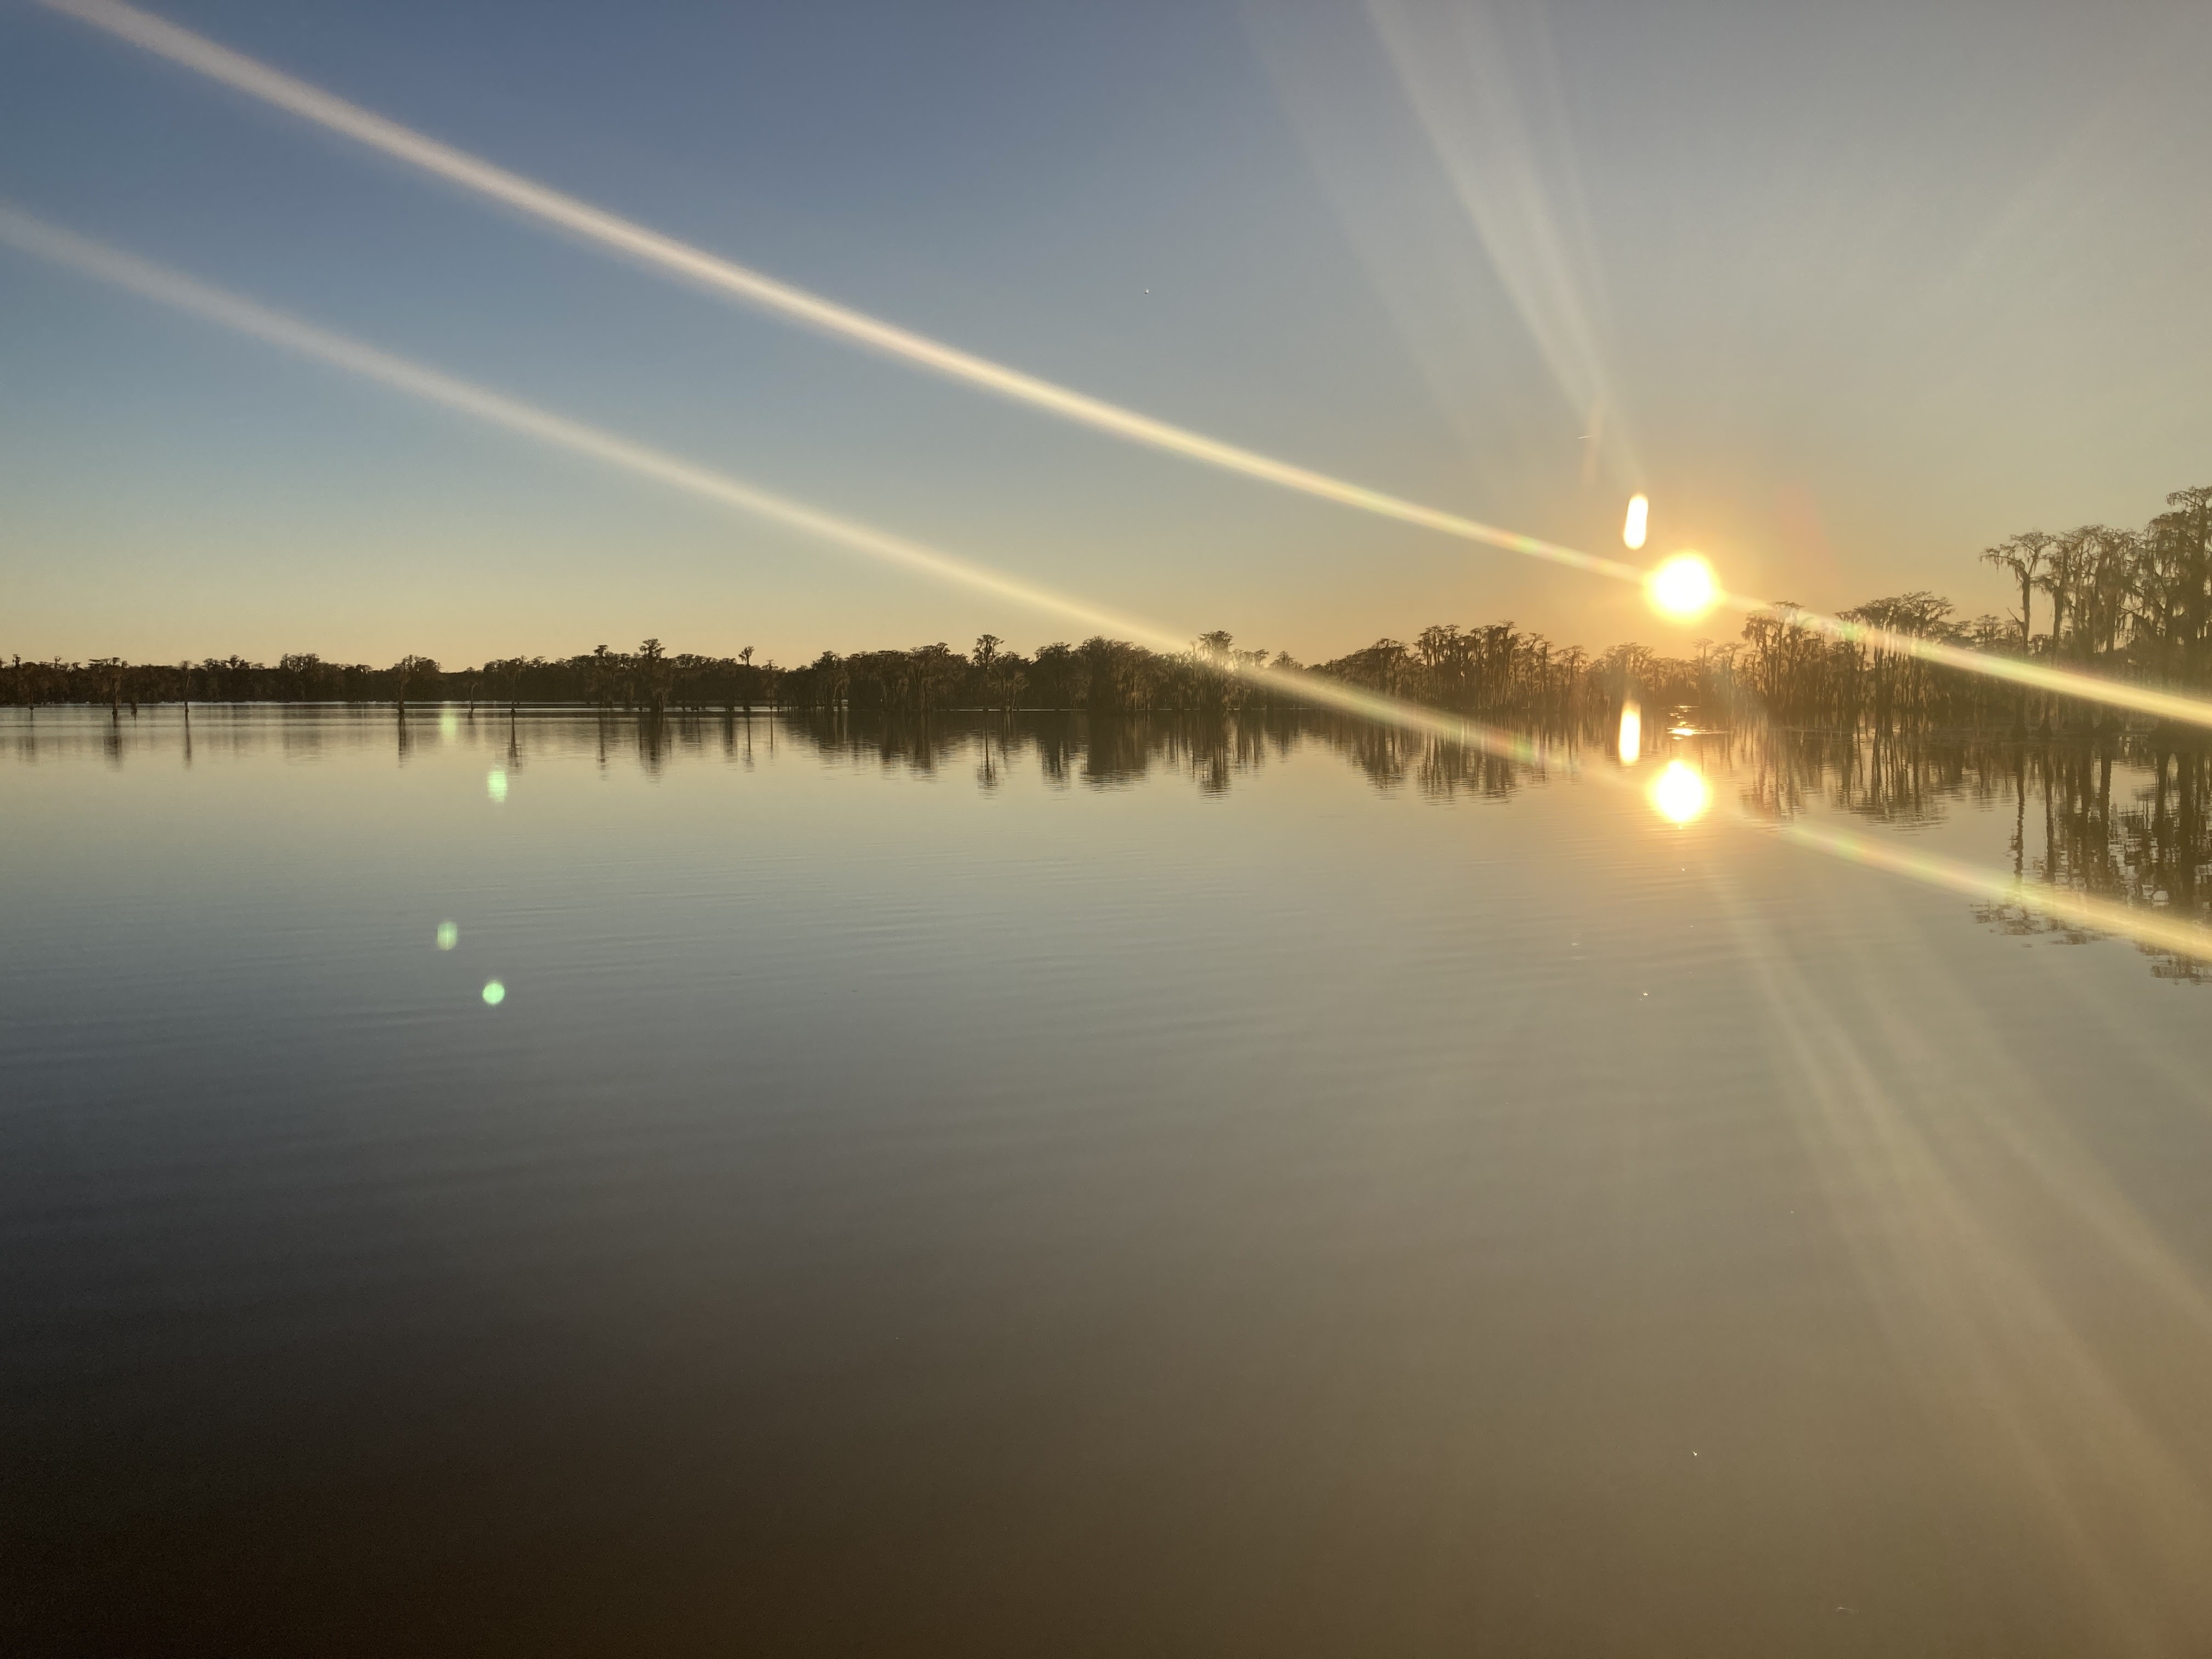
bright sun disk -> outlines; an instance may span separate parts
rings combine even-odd
[[[1646,579],[1647,597],[1654,608],[1663,616],[1686,622],[1695,621],[1710,611],[1720,598],[1720,589],[1711,563],[1700,554],[1686,551],[1672,556],[1656,568]]]

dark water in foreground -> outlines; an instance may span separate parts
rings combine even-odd
[[[1837,776],[1742,739],[1700,745],[1723,810],[1678,829],[1631,790],[1473,767],[1358,729],[938,726],[931,735],[709,721],[648,739],[627,720],[416,717],[403,749],[389,712],[210,710],[125,716],[0,714],[0,1649],[10,1653],[2204,1654],[2212,1643],[2212,988],[2123,939],[2071,940],[1731,823],[1735,803],[1787,801],[1948,856],[2182,908],[2197,902],[2129,763],[1936,750]]]

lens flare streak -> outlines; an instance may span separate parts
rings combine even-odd
[[[2054,696],[2100,703],[2173,722],[2212,727],[2212,702],[2187,695],[2052,668],[2024,660],[1997,656],[1813,612],[1790,611],[1791,619],[1841,642],[1867,647],[1879,653],[1910,657],[1936,665],[2011,683]],[[1770,609],[1738,600],[1740,608]]]
[[[0,204],[0,241],[256,337],[516,433],[733,507],[901,566],[1112,630],[1137,633],[1141,625],[989,568],[755,488],[733,477],[448,375],[204,284],[173,270],[53,227]],[[1163,639],[1159,629],[1141,629],[1146,644]],[[1177,637],[1167,648],[1180,648],[1188,642]]]
[[[1992,903],[2015,905],[2075,928],[2127,938],[2146,947],[2185,957],[2212,962],[2212,930],[2064,888],[2030,884],[2011,876],[1893,845],[1861,835],[1798,823],[1778,826],[1776,834],[1790,844]]]
[[[645,228],[428,137],[119,0],[40,0],[45,5],[240,91],[461,186],[634,258],[823,331],[1119,437],[1297,491],[1459,538],[1624,580],[1642,580],[1637,568],[1376,491],[1155,419],[907,330]]]

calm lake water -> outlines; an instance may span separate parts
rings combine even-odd
[[[1780,805],[1988,867],[2194,908],[2195,852],[2162,867],[2148,772],[2073,751],[1870,751],[1698,739],[1717,811],[1676,828],[1594,753],[1579,775],[1507,771],[1342,724],[1188,727],[951,719],[924,731],[708,719],[654,733],[587,715],[218,708],[0,713],[1,1648],[17,1653],[2176,1655],[2212,1647],[2212,986],[2122,939],[2082,939],[1790,844],[1737,818]]]

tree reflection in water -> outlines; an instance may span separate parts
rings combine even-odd
[[[438,708],[209,704],[196,713],[150,708],[130,720],[64,710],[0,719],[0,753],[24,764],[82,751],[123,768],[140,756],[235,753],[271,746],[302,758],[345,744],[384,746],[399,766],[456,742],[495,749],[507,771],[521,770],[534,754],[590,754],[605,768],[626,755],[649,777],[679,765],[773,762],[779,740],[812,760],[932,778],[964,766],[978,788],[994,791],[1030,768],[1048,787],[1115,790],[1176,775],[1216,796],[1273,762],[1308,747],[1338,755],[1380,793],[1504,804],[1566,763],[1574,770],[1617,768],[1602,723],[1537,732],[1552,763],[1518,761],[1395,727],[1310,710],[1264,708],[1170,714],[957,712],[901,716],[830,710],[759,713],[513,708],[441,731]],[[1686,753],[1714,787],[1717,806],[1755,823],[1784,823],[1804,815],[1842,816],[1907,836],[1966,811],[2010,813],[2002,863],[2018,882],[2157,911],[2173,921],[2212,922],[2212,756],[2189,734],[2106,731],[2081,738],[2028,740],[1863,726],[1856,732],[1806,732],[1745,720],[1729,731],[1695,731],[1694,711],[1677,710],[1647,768]],[[2078,939],[2093,936],[2022,902],[1978,904],[1981,920],[2010,933]],[[2212,963],[2149,948],[2159,976],[2197,983],[2212,978]]]
[[[2212,836],[2207,836],[2212,757],[2168,734],[2112,734],[2094,741],[2019,742],[1863,729],[1855,733],[1792,731],[1753,722],[1731,732],[1699,732],[1668,740],[1694,753],[1699,769],[1753,821],[1779,823],[1808,812],[1839,813],[1905,833],[1943,822],[1956,810],[2013,809],[2008,862],[2016,879],[2211,923]],[[1389,726],[1310,711],[1272,709],[1212,716],[948,715],[903,720],[823,713],[784,716],[783,730],[818,756],[930,776],[957,757],[970,760],[979,787],[995,788],[1014,769],[1033,765],[1051,786],[1123,788],[1158,775],[1181,775],[1210,794],[1229,791],[1237,778],[1309,744],[1340,755],[1378,790],[1447,800],[1508,801],[1522,787],[1547,782],[1548,769]],[[1975,907],[1981,920],[2009,932],[2085,940],[2092,935],[2014,903]],[[1615,764],[1605,744],[1584,732],[1545,732],[1547,748],[1583,767]],[[648,766],[704,740],[682,733],[711,722],[667,720],[669,733],[640,743]],[[2200,982],[2212,977],[2212,963],[2153,951],[2159,976]]]

